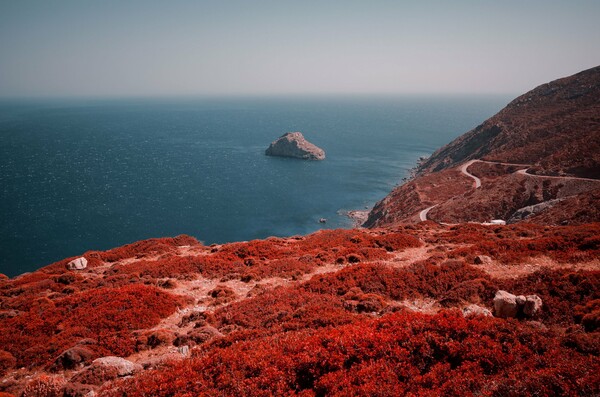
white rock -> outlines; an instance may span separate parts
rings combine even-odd
[[[517,297],[506,291],[500,290],[496,292],[494,299],[494,311],[496,316],[501,318],[516,317],[518,312]]]
[[[190,356],[190,350],[188,345],[178,346],[178,352],[182,355],[188,357],[186,356]]]
[[[72,270],[82,270],[86,268],[87,266],[87,259],[84,257],[79,257],[67,263],[67,269]]]
[[[142,370],[141,365],[132,362],[120,357],[112,356],[107,356],[94,360],[92,363],[93,366],[105,367],[109,367],[116,368],[119,377],[131,375],[138,372]]]
[[[462,309],[463,316],[466,317],[478,315],[488,316],[492,316],[492,312],[486,308],[473,304],[467,306]]]
[[[494,311],[496,316],[504,318],[515,317],[520,314],[526,317],[531,317],[537,314],[541,309],[543,301],[536,295],[530,295],[524,296],[522,295],[516,296],[505,291],[498,290],[494,298]]]

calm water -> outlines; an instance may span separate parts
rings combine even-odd
[[[341,211],[369,207],[388,193],[407,173],[419,156],[425,155],[475,126],[504,106],[510,97],[398,97],[153,100],[90,100],[0,101],[0,272],[12,276],[93,249],[107,249],[145,238],[189,234],[206,243],[222,242],[309,233],[323,227],[332,228],[349,226],[351,222]],[[321,162],[265,157],[264,151],[271,141],[288,131],[302,131],[306,138],[326,151],[327,159]],[[325,226],[317,222],[322,216],[329,220]]]

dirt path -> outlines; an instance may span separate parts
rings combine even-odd
[[[426,221],[427,219],[427,213],[432,209],[437,206],[437,204],[432,206],[431,206],[423,210],[419,213],[419,217],[421,221]]]
[[[507,163],[503,162],[498,162],[475,159],[463,164],[460,168],[461,173],[468,177],[473,179],[473,186],[475,190],[482,186],[481,179],[468,172],[468,167],[477,162],[499,165],[510,166],[525,167],[527,168],[519,169],[513,173],[529,177],[572,180],[591,181],[600,183],[599,179],[584,178],[568,176],[558,176],[536,175],[528,172],[531,166],[530,164]],[[424,209],[418,214],[421,221],[426,221],[428,212],[439,204],[437,204]]]
[[[525,169],[523,169],[515,171],[516,174],[524,175],[530,177],[544,178],[557,179],[577,180],[586,181],[596,182],[600,183],[600,179],[584,178],[580,177],[562,176],[558,176],[538,175],[529,173],[529,168]]]
[[[474,181],[474,188],[476,189],[481,187],[481,181],[479,178],[468,172],[468,167],[474,163],[480,161],[478,160],[470,160],[470,161],[462,165],[460,169],[461,173],[462,173],[468,177],[472,178]]]

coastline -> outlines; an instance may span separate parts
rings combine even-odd
[[[352,228],[362,228],[362,226],[367,220],[370,212],[372,211],[373,207],[363,210],[354,210],[346,211],[345,215],[352,220]],[[413,167],[409,169],[408,173],[409,175],[401,179],[401,183],[396,185],[394,189],[407,183],[411,181],[417,177],[417,173],[419,168],[429,157],[421,156],[417,161]],[[390,191],[388,194],[392,192]]]

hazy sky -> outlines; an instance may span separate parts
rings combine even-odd
[[[489,1],[384,1],[368,0],[226,1],[119,1],[0,0],[0,96],[117,96],[327,93],[520,93],[546,81],[565,76],[600,64],[600,1],[497,0]]]

